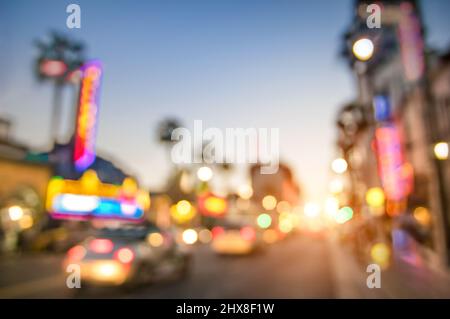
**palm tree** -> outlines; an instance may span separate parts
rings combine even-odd
[[[35,68],[35,74],[39,82],[50,80],[54,82],[55,88],[53,102],[53,108],[51,126],[52,138],[56,143],[60,119],[62,93],[62,89],[67,82],[69,76],[83,64],[84,59],[83,55],[84,45],[80,42],[72,40],[56,32],[51,32],[49,41],[45,42],[40,40],[35,41],[35,45],[39,50],[39,54],[36,59]]]

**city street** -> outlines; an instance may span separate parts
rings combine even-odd
[[[3,43],[0,78],[0,299],[351,299],[450,299],[450,36],[450,1],[391,0],[277,1],[134,1],[132,5],[80,0],[78,4],[62,4],[53,0],[29,1],[0,1],[0,37]]]
[[[424,269],[399,262],[397,266],[382,274],[382,289],[368,289],[366,285],[366,276],[363,266],[357,264],[351,256],[341,249],[331,239],[297,235],[270,247],[265,251],[251,256],[237,257],[226,257],[214,255],[207,246],[200,246],[195,250],[191,272],[188,277],[180,281],[166,279],[131,291],[103,289],[97,288],[88,292],[84,295],[74,294],[74,291],[64,287],[65,278],[60,269],[60,259],[51,255],[44,258],[18,258],[0,261],[0,270],[2,274],[0,292],[0,298],[65,298],[76,297],[111,298],[270,298],[419,298],[450,297],[450,280]]]

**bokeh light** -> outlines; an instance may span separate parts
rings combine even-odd
[[[444,142],[438,142],[434,147],[434,151],[435,157],[439,160],[447,160],[449,157],[449,148],[448,143]]]
[[[271,195],[268,195],[264,197],[262,201],[262,206],[267,210],[274,210],[277,205],[277,201],[275,197]]]
[[[338,158],[333,161],[331,166],[334,173],[335,172],[337,174],[342,174],[346,172],[348,168],[348,164],[346,160],[342,158]]]
[[[200,181],[206,182],[212,179],[213,175],[213,173],[212,169],[206,166],[202,166],[204,167],[200,167],[197,172],[197,176]]]
[[[374,46],[373,42],[369,39],[365,38],[357,40],[353,45],[352,50],[352,51],[354,55],[358,60],[363,61],[367,61],[371,59],[374,53]]]
[[[424,207],[416,207],[413,212],[413,216],[417,222],[423,226],[427,227],[431,225],[432,219],[431,215],[428,209]]]
[[[164,240],[163,236],[158,232],[155,232],[148,235],[147,240],[150,245],[154,247],[159,247],[163,244]]]
[[[319,217],[320,213],[320,207],[319,205],[315,203],[309,202],[310,203],[306,203],[304,207],[304,213],[306,217],[310,218],[314,218]]]
[[[192,245],[196,243],[198,239],[198,235],[196,231],[193,229],[185,229],[182,234],[182,238],[185,244]]]
[[[391,254],[391,251],[388,245],[384,243],[378,243],[374,245],[373,245],[370,251],[370,254],[373,261],[377,264],[383,269],[387,268],[389,266]]]
[[[257,223],[260,228],[266,229],[270,227],[272,223],[272,219],[270,215],[263,213],[265,214],[260,214],[257,219]]]
[[[241,199],[247,200],[251,198],[253,194],[253,190],[251,186],[247,184],[242,184],[244,185],[239,186],[238,191],[238,195],[239,195]]]
[[[353,209],[350,207],[346,206],[346,207],[341,208],[335,218],[336,222],[339,224],[344,224],[349,221],[353,218]]]
[[[366,194],[366,200],[367,204],[371,207],[378,208],[383,207],[385,203],[385,197],[383,189],[378,187],[374,187],[369,189]]]
[[[17,221],[21,219],[23,217],[24,213],[23,209],[19,206],[11,206],[10,208],[9,206],[8,212],[9,218],[13,221]]]
[[[206,229],[203,229],[199,231],[198,235],[198,239],[201,243],[206,244],[211,242],[213,237],[212,233],[210,230]]]

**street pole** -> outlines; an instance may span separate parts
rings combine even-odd
[[[58,142],[58,136],[60,125],[62,101],[62,92],[63,84],[60,80],[56,80],[55,84],[53,100],[53,106],[51,122],[51,135],[52,143],[55,144]]]

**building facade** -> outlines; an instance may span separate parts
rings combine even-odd
[[[352,186],[351,204],[359,214],[371,218],[365,197],[369,188],[378,187],[384,190],[385,201],[383,218],[389,220],[392,229],[400,226],[425,250],[432,261],[441,265],[448,264],[449,236],[448,208],[449,174],[448,161],[437,161],[433,154],[433,147],[438,141],[449,142],[449,109],[450,71],[447,60],[441,58],[439,63],[433,63],[433,55],[428,54],[424,42],[425,35],[418,1],[394,0],[377,2],[381,9],[381,28],[369,28],[367,20],[372,12],[366,10],[372,1],[356,0],[354,18],[344,37],[344,55],[357,79],[359,95],[352,108],[346,107],[339,112],[338,123],[340,134],[339,145],[349,163]],[[359,39],[368,39],[373,45],[373,56],[366,60],[358,59],[353,46]],[[393,235],[392,242],[396,246],[396,239]],[[362,118],[358,122],[357,112]],[[346,115],[346,109],[352,116]]]

